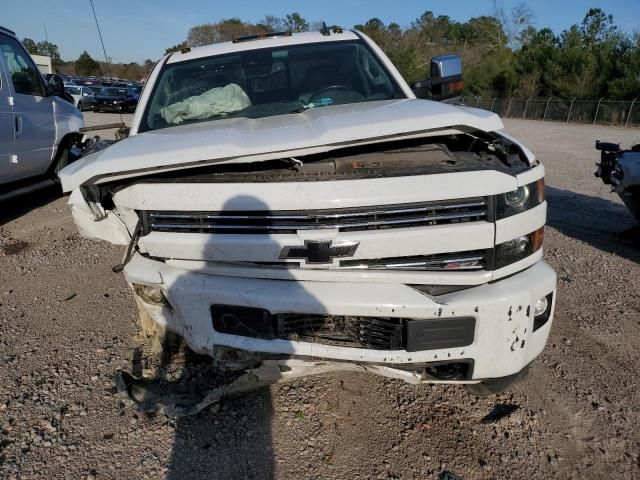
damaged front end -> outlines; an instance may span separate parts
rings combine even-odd
[[[619,144],[596,141],[596,147],[601,153],[601,160],[595,173],[596,177],[601,178],[604,183],[612,186],[612,192],[617,193],[634,217],[640,224],[640,144],[633,145],[630,149],[626,150],[621,149]],[[628,237],[640,245],[640,226],[636,226],[623,233],[621,237]]]
[[[300,377],[331,372],[368,372],[413,383],[457,383],[480,395],[497,393],[525,374],[528,366],[544,347],[551,326],[555,301],[555,272],[542,261],[542,233],[546,217],[543,168],[528,150],[503,132],[457,127],[370,141],[252,155],[198,163],[181,168],[159,169],[92,177],[74,189],[69,201],[75,222],[83,236],[128,246],[122,263],[113,269],[125,275],[141,313],[141,324],[148,334],[161,330],[182,337],[191,352],[208,357],[209,376],[190,385],[136,372],[118,374],[118,391],[143,411],[161,411],[175,416],[194,414],[225,396]]]

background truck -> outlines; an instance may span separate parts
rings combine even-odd
[[[267,34],[171,53],[158,62],[140,99],[128,137],[67,167],[60,173],[75,222],[84,236],[127,246],[125,258],[114,270],[123,271],[140,309],[143,326],[162,327],[183,337],[193,351],[212,356],[220,370],[243,369],[251,374],[226,390],[208,397],[299,376],[338,370],[365,371],[413,382],[461,383],[478,396],[502,391],[523,375],[544,347],[552,323],[557,275],[543,260],[542,240],[546,214],[543,167],[526,147],[506,133],[498,116],[489,112],[416,97],[453,98],[463,88],[459,57],[441,57],[433,60],[430,78],[409,86],[377,45],[360,32],[324,29],[320,32]]]

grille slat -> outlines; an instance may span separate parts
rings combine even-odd
[[[277,328],[276,337],[301,341],[310,341],[329,344],[389,350],[402,348],[403,342],[403,320],[392,318],[358,317],[349,317],[325,315],[310,315],[290,313],[275,315]]]
[[[189,212],[143,211],[141,213],[146,234],[152,231],[175,232],[215,233],[227,234],[238,233],[244,234],[293,233],[301,230],[334,229],[341,231],[358,231],[415,226],[435,225],[486,220],[488,207],[486,198],[475,198],[450,201],[354,208],[310,211],[256,212],[225,211],[219,212]]]
[[[402,257],[375,259],[367,259],[345,260],[340,261],[340,269],[391,270],[428,271],[437,271],[441,270],[450,271],[466,271],[481,270],[486,268],[486,264],[488,252],[485,250],[478,251],[436,254],[426,256]]]

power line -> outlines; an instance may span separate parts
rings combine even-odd
[[[113,75],[111,69],[111,64],[108,56],[106,50],[97,17],[93,3],[93,0],[89,0],[95,21],[101,44],[107,66],[107,70],[110,78],[113,79]],[[124,124],[121,110],[119,113],[121,122]]]

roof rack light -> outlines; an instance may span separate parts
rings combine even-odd
[[[15,32],[5,27],[0,26],[0,31],[8,32],[9,34],[16,35]]]
[[[272,32],[261,34],[247,36],[237,37],[232,40],[233,43],[239,43],[258,40],[278,38],[281,37],[288,37],[292,36],[292,31],[285,31],[283,32]]]

